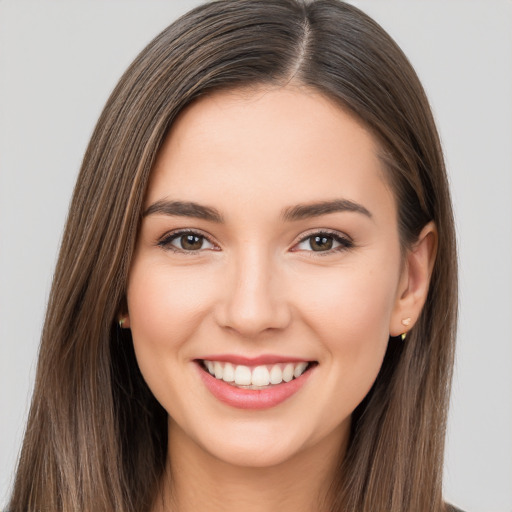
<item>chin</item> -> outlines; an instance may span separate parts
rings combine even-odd
[[[304,455],[307,459],[312,452],[316,453],[335,452],[340,443],[340,439],[346,439],[350,428],[350,415],[346,420],[332,425],[326,417],[323,425],[309,423],[305,417],[298,421],[287,416],[286,421],[281,418],[265,418],[245,420],[235,420],[230,424],[210,425],[208,432],[203,429],[197,431],[197,437],[190,432],[189,440],[204,453],[226,464],[238,467],[251,468],[270,468],[293,461],[298,462]]]
[[[269,443],[261,442],[249,443],[246,438],[245,442],[236,443],[236,442],[217,443],[212,448],[204,447],[209,453],[213,457],[228,465],[246,468],[267,468],[283,464],[291,460],[302,451],[302,447],[295,447],[287,445],[276,444],[275,440]]]

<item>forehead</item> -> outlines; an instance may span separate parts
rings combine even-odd
[[[184,193],[187,200],[211,203],[212,197],[250,204],[265,201],[268,207],[319,200],[342,197],[359,202],[365,201],[374,202],[390,195],[375,139],[361,123],[332,100],[317,92],[303,87],[288,86],[277,88],[262,88],[218,92],[198,100],[183,111],[173,125],[160,151],[151,176],[147,198],[147,204],[168,197],[179,200]]]

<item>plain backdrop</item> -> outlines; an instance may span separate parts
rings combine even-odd
[[[512,512],[512,2],[508,0],[362,0],[354,3],[377,19],[400,44],[420,75],[431,101],[443,141],[453,193],[459,241],[461,275],[460,326],[444,478],[446,498],[469,512]],[[0,0],[0,493],[0,507],[6,502],[20,445],[32,389],[41,326],[68,203],[86,144],[105,100],[124,69],[150,39],[198,1],[154,0],[34,0]]]

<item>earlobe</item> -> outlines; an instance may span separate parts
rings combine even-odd
[[[413,326],[419,317],[427,297],[436,256],[438,237],[436,226],[433,222],[429,222],[422,230],[416,243],[407,251],[394,309],[390,325],[390,336],[399,336],[408,332]]]

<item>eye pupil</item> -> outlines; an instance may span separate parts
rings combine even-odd
[[[323,251],[330,250],[333,245],[333,238],[328,236],[315,236],[311,238],[310,244],[312,251]]]
[[[201,249],[203,242],[203,237],[197,235],[191,234],[182,235],[180,240],[182,248],[185,250],[197,250]]]

